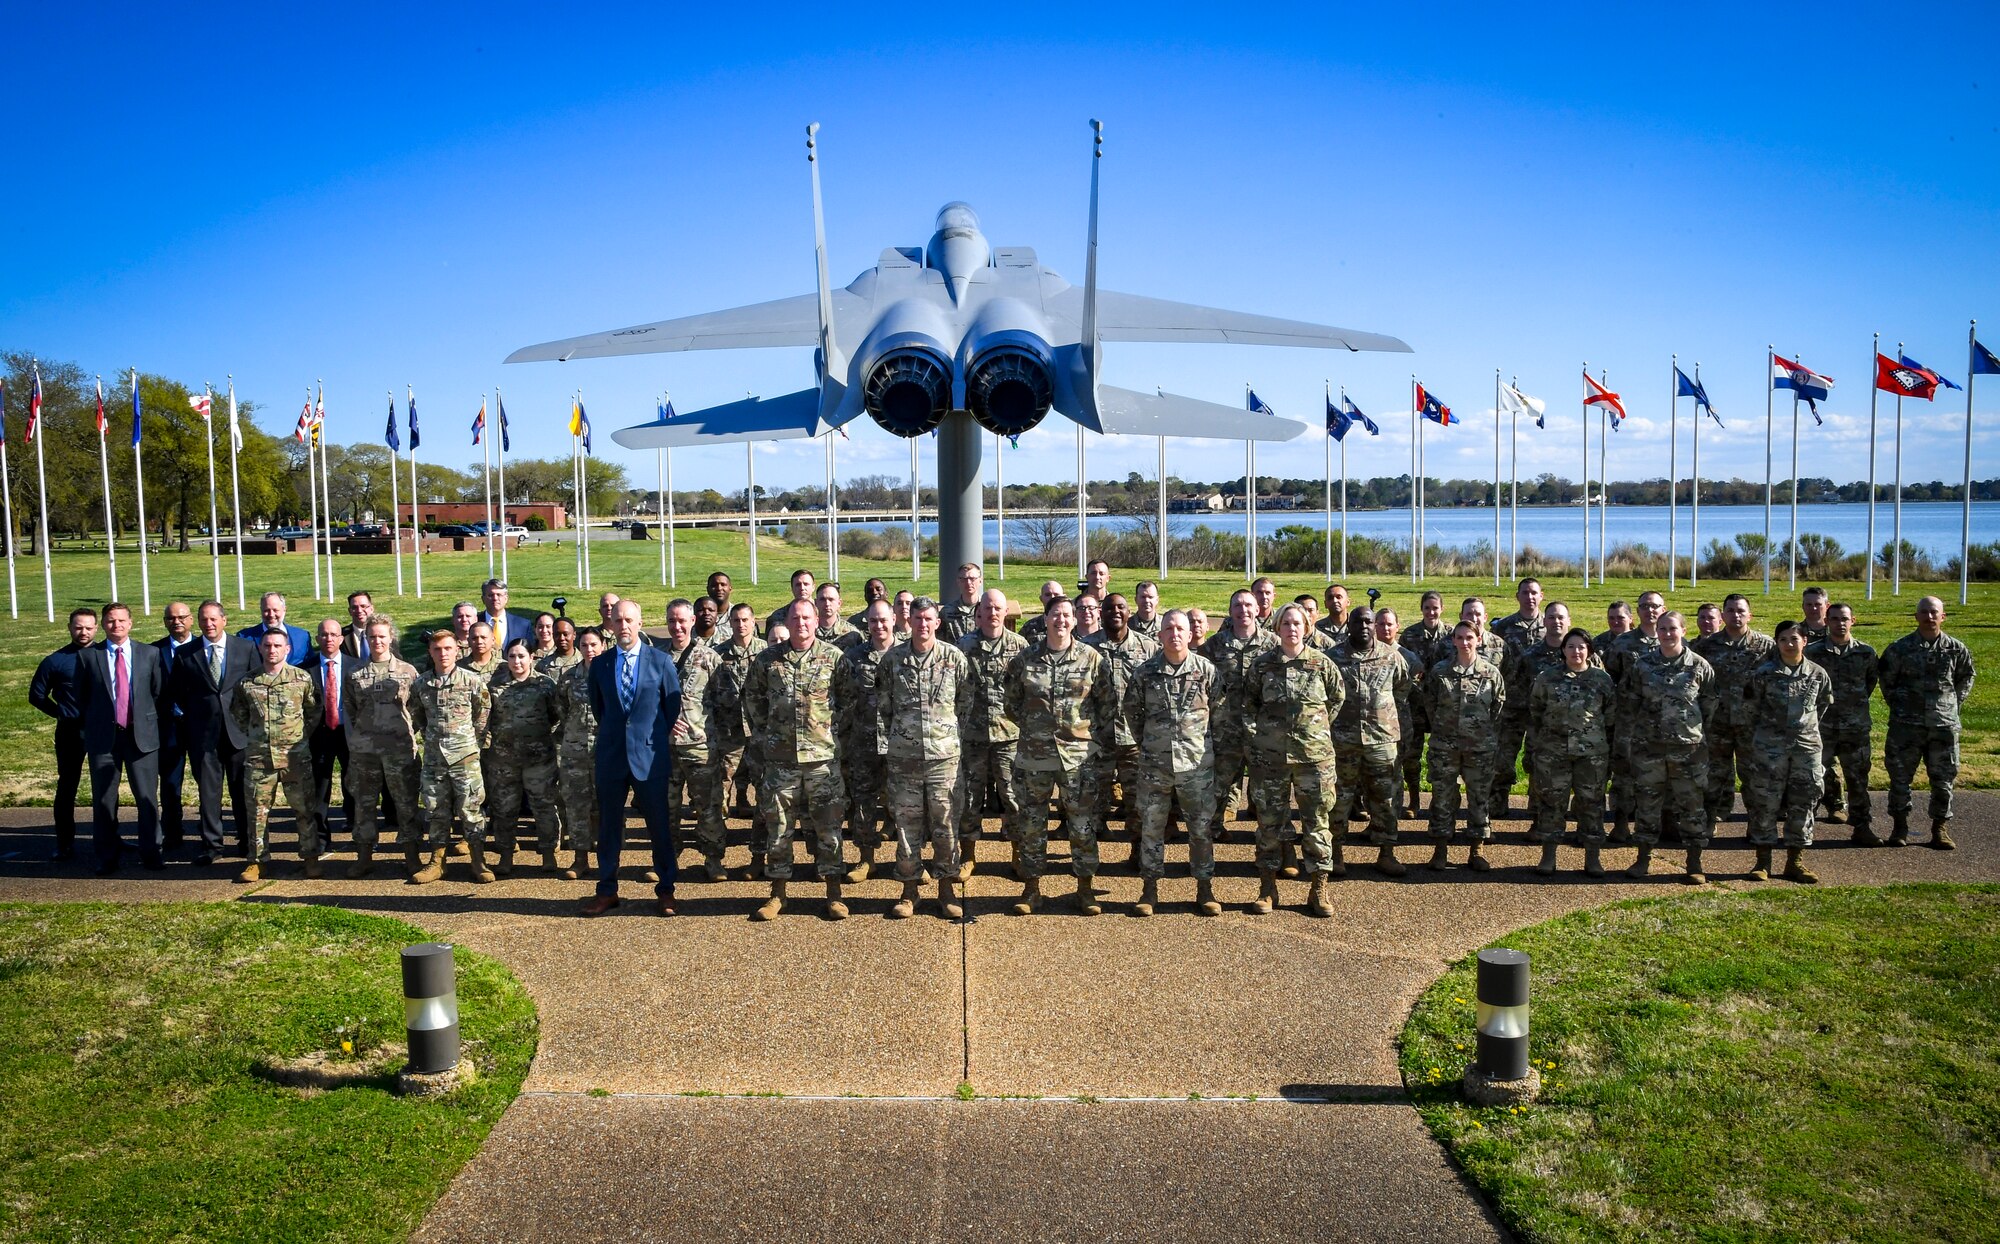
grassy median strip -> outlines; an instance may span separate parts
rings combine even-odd
[[[536,1048],[534,1004],[511,974],[493,960],[459,950],[458,981],[464,1051],[481,1073],[476,1082],[438,1100],[403,1099],[393,1092],[403,1028],[399,948],[428,936],[399,921],[317,907],[248,904],[0,905],[0,1202],[0,1240],[195,1240],[258,1238],[356,1241],[405,1239],[517,1093]],[[346,1087],[304,1091],[279,1084],[273,1066],[321,1051],[332,1071],[351,1061],[359,1077]]]
[[[1474,961],[1458,963],[1419,1000],[1401,1040],[1402,1069],[1421,1114],[1516,1233],[1530,1241],[1775,1240],[1993,1240],[2000,1198],[2000,886],[1909,885],[1884,888],[1779,889],[1630,902],[1564,917],[1500,940],[1533,956],[1531,1055],[1545,1080],[1541,1101],[1527,1108],[1471,1108],[1455,1085],[1474,1046]]]

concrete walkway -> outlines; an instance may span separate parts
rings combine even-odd
[[[639,901],[597,922],[570,918],[587,885],[524,877],[475,888],[455,863],[438,885],[302,880],[289,862],[251,901],[319,902],[400,917],[509,963],[541,1007],[541,1047],[524,1092],[424,1225],[422,1239],[687,1238],[1502,1239],[1502,1233],[1404,1103],[1393,1043],[1412,1002],[1447,964],[1511,929],[1619,898],[1680,893],[1677,850],[1647,883],[1583,881],[1578,851],[1565,849],[1559,878],[1538,878],[1518,821],[1505,821],[1490,873],[1420,870],[1392,882],[1362,863],[1332,887],[1334,919],[1303,916],[1304,882],[1283,883],[1284,911],[1260,919],[1242,913],[1257,889],[1244,822],[1220,851],[1221,919],[1195,917],[1180,851],[1171,851],[1164,912],[1147,921],[1122,914],[1139,881],[1114,870],[1105,916],[1012,918],[1003,846],[989,838],[964,921],[882,919],[898,887],[881,879],[850,888],[851,920],[821,921],[816,883],[775,923],[750,924],[762,885],[683,883],[680,919],[648,917]],[[2000,795],[1963,796],[1956,852],[1851,849],[1846,826],[1825,826],[1811,862],[1827,884],[2000,879]],[[244,898],[246,889],[181,866],[107,881],[19,859],[27,840],[46,834],[46,811],[0,813],[0,899]],[[1735,887],[1751,860],[1737,819],[1707,859],[1710,878]],[[1415,822],[1404,823],[1405,862],[1427,854]],[[1632,858],[1627,847],[1606,852],[1614,870]]]

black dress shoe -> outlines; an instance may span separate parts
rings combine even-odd
[[[163,858],[158,855],[149,855],[141,858],[141,867],[147,871],[163,871],[166,865]]]
[[[57,863],[67,863],[75,860],[75,852],[73,848],[63,848],[59,847],[52,850],[47,857],[50,862]]]
[[[118,871],[118,865],[114,863],[98,863],[93,870],[94,875],[98,877],[109,877],[115,875]]]
[[[207,867],[213,865],[214,859],[211,854],[204,850],[196,853],[190,862],[194,867]]]

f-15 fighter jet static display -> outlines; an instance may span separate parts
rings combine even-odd
[[[1282,441],[1298,436],[1304,424],[1184,396],[1135,392],[1099,383],[1102,341],[1222,343],[1408,352],[1409,346],[1393,337],[1097,289],[1098,169],[1102,155],[1102,125],[1095,120],[1086,276],[1081,290],[1040,264],[1032,248],[990,245],[971,206],[957,201],[941,208],[928,247],[891,247],[844,289],[829,286],[817,162],[816,125],[807,128],[813,187],[818,293],[528,346],[507,357],[509,363],[713,349],[813,346],[819,379],[815,386],[772,399],[751,398],[613,432],[614,442],[634,450],[816,436],[865,414],[897,436],[916,437],[940,428],[957,411],[998,435],[1016,436],[1037,426],[1052,409],[1097,433]]]

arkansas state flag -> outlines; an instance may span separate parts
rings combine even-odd
[[[1456,420],[1450,408],[1419,383],[1416,390],[1417,411],[1425,418],[1438,423],[1442,426],[1451,426]]]
[[[1877,352],[1875,385],[1878,389],[1903,396],[1932,401],[1939,386],[1939,377],[1928,369],[1913,365],[1905,365]]]

